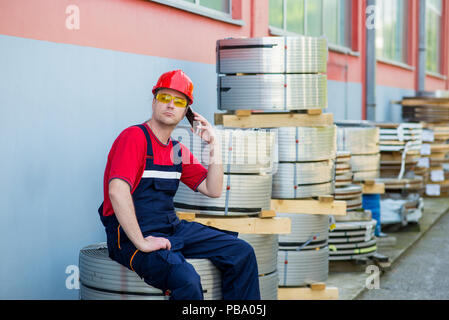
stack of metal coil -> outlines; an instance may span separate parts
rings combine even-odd
[[[277,129],[235,129],[215,127],[216,138],[221,149],[221,159],[215,159],[223,165],[224,176],[222,191],[222,196],[218,198],[210,198],[198,192],[194,192],[183,184],[180,184],[174,199],[175,208],[180,211],[188,211],[206,215],[235,217],[240,216],[257,215],[263,210],[270,210],[271,200],[272,173],[275,169],[277,153],[276,144]],[[277,300],[278,277],[277,268],[278,235],[271,235],[240,234],[238,237],[248,242],[254,249],[258,265],[261,298],[265,300]],[[179,127],[173,131],[172,137],[186,146],[195,156],[201,164],[208,168],[210,151],[209,146],[187,127]]]
[[[379,129],[370,123],[363,121],[356,122],[350,121],[337,123],[338,129],[338,151],[346,151],[351,153],[351,166],[353,174],[353,181],[359,181],[375,179],[379,177],[380,170]]]
[[[279,251],[277,261],[277,265],[279,276],[279,286],[303,286],[315,282],[321,282],[327,280],[328,276],[328,241],[329,219],[328,215],[319,215],[297,214],[278,213],[277,215],[281,217],[287,217],[291,219],[291,233],[287,235],[279,235]]]
[[[329,261],[342,260],[351,260],[374,255],[377,252],[376,239],[374,235],[374,230],[377,222],[375,219],[370,221],[337,222],[335,227],[329,234]]]
[[[364,210],[362,206],[363,189],[361,185],[351,183],[353,175],[351,165],[351,156],[350,152],[344,151],[337,151],[336,168],[336,184],[334,198],[346,202],[347,212],[345,216],[333,216],[337,222],[346,221],[364,221],[371,220],[371,212],[368,210]]]
[[[244,240],[250,244],[254,249],[258,266],[260,291],[262,300],[277,300],[278,275],[277,268],[278,244],[278,235],[266,235],[244,234],[239,234],[239,238]]]
[[[216,159],[223,164],[224,176],[222,190],[222,196],[218,198],[210,198],[198,192],[194,192],[184,185],[180,184],[174,199],[175,209],[182,211],[187,211],[210,215],[236,216],[249,215],[257,215],[263,210],[270,210],[271,189],[272,181],[272,173],[276,159],[276,130],[238,129],[228,129],[216,127],[215,131],[221,148],[222,159]],[[210,150],[208,145],[197,135],[191,132],[190,128],[180,127],[174,130],[172,137],[185,145],[206,168],[208,167]]]
[[[298,199],[332,194],[334,190],[334,186],[336,147],[336,126],[326,126],[324,127],[283,127],[278,129],[278,137],[279,159],[278,170],[273,176],[273,187],[272,194],[273,198],[282,199]]]
[[[327,109],[327,78],[325,74],[327,67],[327,43],[325,38],[319,38],[300,36],[297,37],[230,38],[218,40],[216,45],[218,84],[218,106],[220,110],[229,110],[246,109],[274,111],[285,111],[309,109]]]
[[[170,297],[160,290],[149,285],[135,273],[112,260],[108,256],[108,251],[106,243],[99,243],[82,248],[79,257],[80,283],[80,299],[85,300],[166,300]],[[205,300],[217,300],[222,298],[221,285],[221,273],[208,259],[187,259],[187,262],[191,263],[200,276]]]

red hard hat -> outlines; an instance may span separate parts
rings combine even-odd
[[[158,89],[165,88],[176,90],[184,94],[189,98],[190,102],[189,104],[193,104],[193,84],[190,78],[181,70],[174,70],[165,73],[161,75],[157,83],[153,88],[152,93],[153,91],[153,95]]]

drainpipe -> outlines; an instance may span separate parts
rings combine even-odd
[[[376,0],[366,0],[366,21],[372,20],[370,24],[365,26],[366,30],[366,72],[365,76],[366,94],[366,119],[368,120],[375,121],[376,107],[376,59],[375,36],[375,19],[377,12],[376,4]],[[374,18],[374,20],[370,19]]]
[[[419,0],[419,42],[418,65],[418,93],[417,91],[418,96],[423,95],[425,91],[426,64],[426,0]]]

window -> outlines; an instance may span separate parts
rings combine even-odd
[[[270,26],[285,32],[301,34],[311,36],[326,36],[330,43],[341,46],[347,47],[351,47],[351,33],[350,29],[351,23],[351,0],[269,0],[269,22]]]
[[[379,58],[399,62],[407,63],[407,21],[406,17],[407,9],[407,1],[401,0],[377,0],[376,25],[376,53]]]
[[[230,13],[230,7],[231,9],[230,1],[232,0],[182,0],[188,2],[193,3],[200,6],[226,13]]]
[[[427,70],[431,72],[440,73],[441,69],[441,58],[440,54],[441,50],[441,36],[442,14],[442,0],[426,0],[426,35],[427,57],[426,66]]]

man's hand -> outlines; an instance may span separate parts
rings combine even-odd
[[[159,237],[147,236],[149,237],[145,237],[143,242],[139,245],[138,249],[143,252],[149,252],[156,251],[161,249],[165,249],[170,250],[171,248],[171,244],[169,240],[165,238]]]
[[[201,129],[199,134],[201,138],[202,139],[209,144],[213,143],[215,140],[215,133],[213,128],[211,124],[202,116],[198,113],[197,112],[193,112],[195,121],[199,121],[201,125]],[[194,132],[192,127],[190,131]]]

